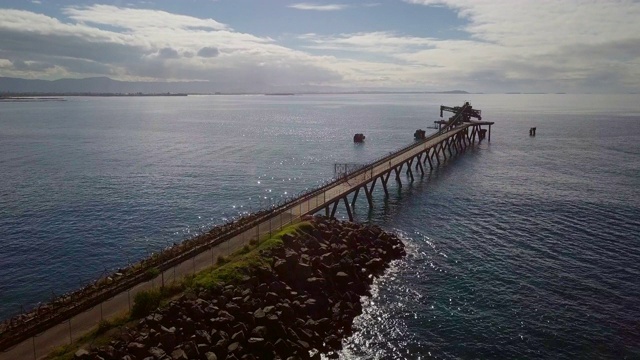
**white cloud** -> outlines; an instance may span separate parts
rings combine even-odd
[[[100,41],[124,43],[133,40],[129,35],[105,31],[79,23],[71,24],[63,23],[57,19],[44,15],[22,10],[6,9],[0,9],[0,29],[24,33],[29,33],[43,35],[55,34],[61,36],[83,37],[91,41]]]
[[[340,68],[346,79],[356,82],[360,79],[386,86],[453,86],[484,91],[631,91],[640,87],[640,23],[628,19],[640,18],[640,3],[631,1],[605,2],[583,1],[517,1],[410,0],[406,2],[429,6],[450,7],[467,23],[460,29],[468,34],[468,39],[443,39],[409,36],[386,31],[331,35],[306,34],[299,37],[309,50],[330,52],[353,60],[349,62],[342,61]]]
[[[50,78],[61,73],[65,76],[80,77],[105,75],[122,80],[201,80],[224,81],[239,88],[250,89],[252,85],[294,85],[340,81],[341,75],[323,65],[323,57],[311,55],[278,45],[272,39],[233,31],[229,27],[211,19],[201,19],[152,10],[127,9],[107,6],[92,6],[83,8],[67,8],[63,11],[70,16],[70,23],[64,23],[57,19],[26,11],[0,9],[0,58],[6,58],[14,64],[33,64],[29,66],[0,67],[0,76],[10,76]],[[124,29],[119,32],[99,29],[96,25],[107,25]]]
[[[445,63],[464,74],[493,73],[503,81],[510,81],[514,84],[524,84],[528,81],[537,86],[546,86],[541,81],[546,81],[547,91],[554,87],[571,91],[587,84],[592,87],[600,86],[602,90],[628,90],[632,87],[640,86],[640,79],[636,76],[638,69],[640,34],[640,23],[628,20],[640,18],[640,3],[636,1],[520,1],[408,0],[407,2],[430,6],[446,6],[456,11],[460,17],[469,22],[463,28],[472,38],[468,41],[445,40],[436,42],[436,48],[413,53],[399,54],[398,58],[415,63],[436,62]],[[616,83],[616,76],[626,80]],[[612,81],[602,81],[606,78]]]
[[[400,6],[430,6],[447,7],[458,14],[464,24],[458,29],[468,36],[452,39],[407,35],[393,29],[328,35],[306,34],[297,37],[298,49],[283,46],[272,38],[236,31],[229,25],[210,18],[200,18],[147,9],[135,9],[105,5],[62,8],[67,18],[61,19],[22,10],[0,9],[0,76],[9,76],[53,78],[63,76],[83,77],[91,75],[104,75],[123,80],[210,80],[247,85],[317,84],[351,86],[371,86],[433,90],[459,88],[476,91],[632,91],[640,88],[640,23],[632,19],[640,18],[640,2],[627,0],[602,2],[582,0],[567,1],[408,0]],[[289,7],[306,10],[340,10],[353,5],[298,3]]]
[[[81,22],[93,24],[99,24],[119,27],[130,30],[141,30],[156,29],[163,27],[169,30],[186,30],[191,29],[198,30],[231,30],[228,26],[212,19],[201,19],[189,16],[174,14],[158,10],[123,8],[107,5],[94,5],[85,7],[69,7],[64,9],[64,13],[71,19]]]
[[[325,4],[323,5],[311,3],[296,3],[288,6],[288,7],[300,10],[323,11],[334,11],[343,10],[349,7],[349,5],[343,4]]]
[[[330,36],[320,36],[316,34],[305,34],[298,37],[301,39],[309,42],[313,45],[305,45],[306,48],[325,50],[334,50],[358,52],[392,53],[400,51],[406,51],[426,48],[435,45],[435,39],[397,35],[391,32],[371,32],[367,33],[361,32],[362,33],[345,34]]]

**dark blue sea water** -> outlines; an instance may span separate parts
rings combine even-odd
[[[403,235],[409,251],[376,286],[363,315],[356,321],[360,331],[345,343],[344,358],[640,358],[640,103],[631,95],[310,95],[306,96],[220,96],[152,98],[69,98],[64,102],[0,103],[0,319],[64,292],[210,226],[278,201],[332,177],[334,162],[364,163],[410,143],[416,128],[426,128],[439,118],[438,105],[459,105],[466,101],[483,110],[485,120],[495,121],[490,144],[485,142],[414,183],[393,188],[388,199],[377,188],[371,212],[363,198],[356,205],[357,221],[371,222]],[[350,138],[358,131],[368,136],[364,145],[355,147]],[[529,137],[528,128],[537,126],[537,137]]]

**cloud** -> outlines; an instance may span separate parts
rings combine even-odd
[[[315,34],[306,34],[299,36],[299,39],[307,41],[312,45],[306,45],[305,48],[324,50],[334,50],[358,52],[393,53],[401,51],[407,51],[421,49],[430,47],[435,44],[435,39],[409,36],[404,36],[398,35],[392,32],[363,32],[359,33],[344,34],[329,36],[322,36]]]
[[[204,47],[199,50],[197,54],[199,57],[203,57],[207,58],[216,57],[220,54],[218,48],[214,47]]]
[[[272,39],[234,31],[227,26],[210,19],[176,16],[160,11],[94,6],[85,8],[65,8],[64,12],[71,15],[68,22],[28,11],[0,9],[0,57],[22,66],[0,66],[0,76],[13,76],[35,78],[106,76],[121,80],[145,81],[170,80],[207,80],[226,83],[249,91],[259,84],[299,86],[305,84],[336,82],[342,80],[342,75],[324,65],[325,57],[311,55],[279,45]],[[46,68],[36,68],[36,63],[51,64]],[[141,21],[130,14],[144,15]],[[21,64],[33,64],[29,70]],[[204,48],[202,44],[218,44]]]
[[[20,71],[41,71],[55,67],[51,64],[43,63],[39,62],[31,61],[26,62],[21,60],[16,60],[12,62],[12,64],[14,69]]]
[[[459,16],[468,22],[461,29],[469,34],[470,40],[442,40],[435,43],[435,48],[412,53],[399,54],[398,58],[414,63],[434,62],[441,63],[448,62],[450,67],[470,76],[477,74],[494,74],[493,81],[511,82],[516,86],[526,86],[527,82],[533,86],[546,87],[546,91],[553,91],[553,87],[569,91],[587,87],[592,90],[626,91],[631,87],[640,85],[640,78],[631,74],[637,74],[640,55],[637,50],[640,39],[640,26],[638,22],[624,20],[640,18],[640,3],[632,1],[610,1],[604,2],[580,1],[544,2],[532,1],[502,2],[452,0],[406,0],[410,3],[428,6],[446,6],[457,12]],[[622,74],[633,76],[624,81],[614,79]],[[603,69],[617,69],[614,71],[603,71]],[[601,81],[608,76],[610,81]]]
[[[97,5],[62,8],[63,17],[57,18],[25,10],[0,9],[0,76],[39,78],[106,76],[121,80],[208,80],[248,89],[260,86],[300,86],[309,84],[434,90],[460,88],[472,91],[588,91],[592,92],[637,90],[640,86],[640,23],[628,19],[640,18],[640,3],[628,0],[602,2],[582,0],[557,2],[521,1],[406,0],[396,6],[415,7],[445,7],[456,13],[462,22],[453,38],[407,34],[397,29],[343,33],[305,34],[295,36],[295,48],[283,46],[279,36],[274,38],[236,31],[229,25],[214,19],[174,14],[159,10]],[[289,7],[304,10],[341,10],[354,5],[298,3]]]
[[[167,47],[159,50],[157,57],[161,59],[176,59],[180,57],[180,56],[177,50]]]
[[[163,27],[170,30],[183,30],[187,29],[202,30],[231,30],[227,25],[216,21],[212,19],[201,19],[184,15],[173,14],[168,12],[157,10],[124,8],[108,5],[93,5],[82,7],[71,7],[65,8],[63,12],[71,19],[84,23],[108,25],[130,30],[151,30]]]
[[[293,8],[299,10],[323,11],[336,11],[343,10],[351,6],[344,4],[326,4],[322,5],[311,3],[296,3],[288,6],[289,8]]]

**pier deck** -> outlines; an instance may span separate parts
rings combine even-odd
[[[393,173],[398,186],[402,186],[401,172],[404,170],[409,181],[414,181],[413,171],[426,172],[426,165],[431,170],[440,165],[449,158],[463,152],[476,141],[480,142],[485,138],[486,130],[481,126],[489,126],[488,141],[492,122],[482,121],[470,121],[469,116],[479,118],[480,111],[472,109],[466,102],[462,107],[451,108],[441,107],[447,109],[455,109],[456,113],[448,122],[442,122],[439,132],[336,179],[330,183],[303,195],[239,225],[209,236],[206,243],[195,246],[187,251],[161,263],[149,265],[160,270],[160,274],[152,279],[141,275],[125,279],[111,287],[97,291],[93,297],[60,309],[58,314],[43,319],[36,317],[25,323],[0,332],[0,359],[41,359],[54,347],[68,344],[97,325],[101,321],[131,309],[132,298],[137,292],[159,286],[171,281],[176,281],[213,265],[218,256],[230,254],[246,245],[251,241],[265,239],[286,225],[299,221],[306,215],[312,215],[324,209],[327,216],[334,216],[340,202],[344,203],[349,219],[353,220],[353,207],[361,190],[364,192],[369,206],[374,207],[373,194],[376,184],[380,183],[388,197],[387,183]]]

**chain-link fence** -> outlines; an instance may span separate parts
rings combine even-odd
[[[0,352],[0,359],[37,359],[46,355],[55,347],[70,343],[97,326],[103,320],[112,318],[131,309],[133,298],[138,292],[163,286],[168,283],[179,281],[185,277],[213,265],[219,256],[227,256],[247,245],[253,240],[259,240],[270,236],[284,227],[297,221],[306,214],[312,214],[337,201],[358,187],[369,182],[375,177],[390,171],[410,158],[452,135],[444,132],[438,132],[425,139],[414,143],[358,168],[351,168],[343,176],[327,182],[319,187],[285,200],[269,208],[217,227],[142,261],[138,267],[124,274],[105,275],[102,279],[72,294],[64,295],[52,301],[43,315],[39,310],[31,312],[28,321],[40,321],[43,325],[24,329],[24,323],[5,323],[0,335],[0,341],[13,331],[24,331],[29,334],[17,345]],[[159,274],[151,279],[148,271],[152,268],[159,270]]]

